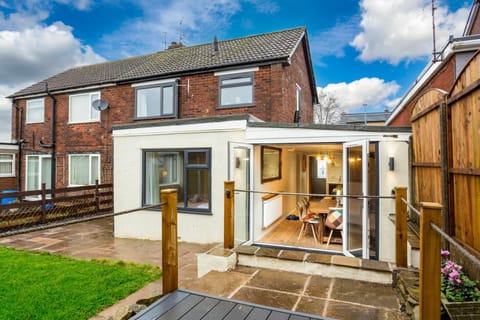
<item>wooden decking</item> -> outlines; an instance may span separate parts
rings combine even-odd
[[[229,320],[302,320],[327,319],[319,317],[295,312],[291,311],[263,306],[207,295],[200,293],[182,290],[176,290],[160,299],[130,320],[150,320],[154,319],[163,320]]]

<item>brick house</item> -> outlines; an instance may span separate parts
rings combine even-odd
[[[458,76],[467,63],[480,48],[480,0],[474,0],[471,9],[462,37],[454,38],[450,38],[447,44],[435,56],[429,64],[425,68],[414,83],[407,92],[386,121],[386,125],[391,126],[406,126],[410,125],[410,117],[413,107],[419,98],[428,90],[434,88],[447,92],[451,90]]]
[[[163,120],[201,118],[247,113],[263,121],[311,123],[313,118],[313,104],[317,102],[316,86],[312,66],[306,28],[296,28],[287,30],[235,39],[187,47],[178,45],[157,53],[87,66],[72,68],[10,95],[12,102],[12,138],[21,142],[22,157],[18,159],[20,190],[40,189],[41,183],[46,183],[47,187],[60,187],[91,184],[97,179],[102,183],[112,183],[113,160],[112,155],[112,125],[137,124]]]

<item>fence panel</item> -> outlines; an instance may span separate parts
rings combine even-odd
[[[58,189],[45,189],[32,191],[14,192],[4,194],[0,194],[0,199],[9,198],[9,203],[0,205],[0,232],[6,231],[59,221],[66,220],[112,212],[113,208],[113,184],[99,185]]]
[[[451,210],[454,214],[454,222],[455,238],[480,252],[480,134],[480,55],[478,51],[462,71],[450,94],[448,101],[451,118],[451,154],[449,170],[451,177],[453,192],[453,198]]]
[[[442,153],[441,148],[442,144],[440,128],[442,124],[441,119],[441,104],[444,100],[445,93],[436,89],[432,89],[423,94],[416,103],[412,111],[411,119],[413,139],[412,143],[413,159],[412,163],[413,183],[413,202],[417,204],[425,201],[442,203],[442,170],[441,157]]]

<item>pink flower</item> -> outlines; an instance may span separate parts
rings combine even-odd
[[[448,257],[450,254],[451,253],[447,250],[441,250],[441,256],[444,257]]]

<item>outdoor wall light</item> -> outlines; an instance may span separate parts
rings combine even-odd
[[[389,169],[389,171],[394,171],[394,157],[389,157],[388,165]]]

